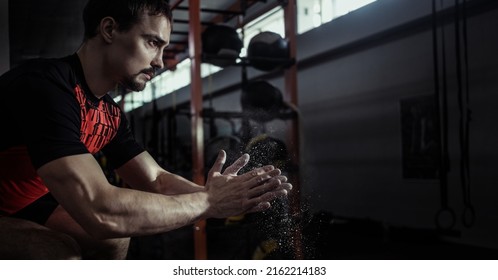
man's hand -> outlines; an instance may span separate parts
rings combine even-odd
[[[238,159],[221,173],[226,160],[226,155],[225,151],[221,150],[216,161],[208,174],[206,186],[210,206],[206,214],[208,217],[221,218],[238,215],[243,213],[263,211],[271,207],[270,202],[276,198],[287,195],[287,192],[292,189],[292,185],[287,182],[287,178],[281,174],[281,171],[270,165],[255,169],[241,175],[237,175],[240,170],[249,162],[249,155],[245,154]]]

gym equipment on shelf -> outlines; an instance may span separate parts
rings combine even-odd
[[[273,165],[278,168],[285,169],[288,164],[289,157],[288,153],[288,149],[283,141],[274,137],[269,136],[266,134],[261,134],[256,136],[250,140],[245,149],[245,152],[249,154],[251,158],[248,168],[250,169],[259,167],[267,165]]]
[[[212,25],[207,27],[202,34],[202,41],[203,61],[220,67],[224,67],[235,64],[238,57],[243,46],[243,43],[235,29],[226,25]]]
[[[247,55],[250,65],[259,70],[266,71],[271,71],[288,64],[290,57],[290,52],[288,42],[278,34],[274,32],[266,31],[258,34],[251,38],[247,51]]]
[[[249,118],[263,122],[271,120],[276,117],[283,107],[283,97],[281,91],[266,81],[261,80],[250,82],[244,86],[241,96],[241,104],[243,111]]]

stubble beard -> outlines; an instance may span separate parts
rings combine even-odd
[[[139,75],[141,74],[137,74],[135,75],[127,78],[121,82],[121,85],[125,88],[132,91],[138,91],[136,92],[142,91],[144,90],[146,86],[146,82],[140,81],[139,79]]]

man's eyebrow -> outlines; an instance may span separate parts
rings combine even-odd
[[[167,42],[158,36],[153,34],[142,34],[142,38],[143,37],[146,39],[150,39],[158,41],[161,45],[167,45],[170,43],[168,42]]]

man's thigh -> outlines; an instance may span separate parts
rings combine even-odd
[[[15,259],[21,258],[32,259],[40,259],[49,258],[62,259],[66,258],[62,253],[68,254],[68,250],[73,248],[75,252],[78,252],[78,256],[88,259],[124,259],[127,254],[129,242],[129,238],[119,239],[96,240],[87,233],[58,203],[49,193],[10,217],[0,217],[0,258]],[[56,250],[62,250],[61,254],[52,253],[53,257],[44,255],[44,251],[48,253]]]
[[[79,246],[75,240],[68,235],[60,232],[55,231],[31,221],[16,218],[6,217],[0,217],[0,259],[80,259],[81,257]]]

